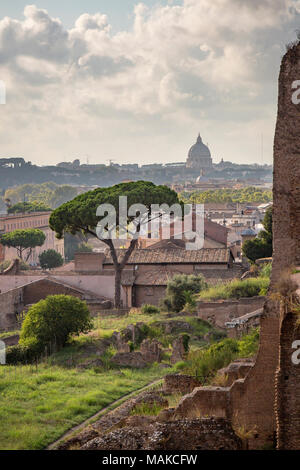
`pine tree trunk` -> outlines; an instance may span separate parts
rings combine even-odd
[[[116,267],[115,268],[115,300],[114,298],[115,304],[115,308],[117,308],[117,309],[121,307],[121,277],[122,271],[120,267],[120,266]]]

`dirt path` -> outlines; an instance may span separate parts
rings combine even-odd
[[[78,425],[77,425],[70,429],[57,440],[50,444],[45,450],[53,450],[63,441],[67,438],[71,437],[75,433],[80,431],[93,422],[96,418],[101,417],[113,410],[128,400],[154,386],[162,383],[163,379],[161,378],[147,384],[141,388],[129,393],[124,395],[99,411]]]

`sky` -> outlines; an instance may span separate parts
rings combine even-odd
[[[280,63],[287,44],[296,39],[297,31],[300,27],[300,0],[154,0],[52,0],[38,1],[34,4],[21,0],[0,0],[0,79],[6,86],[6,104],[0,104],[0,157],[20,156],[39,165],[54,164],[79,158],[83,162],[108,164],[109,160],[119,163],[153,163],[185,161],[189,148],[196,140],[198,132],[209,147],[215,164],[222,159],[240,163],[272,163],[272,152],[277,103],[277,85]]]

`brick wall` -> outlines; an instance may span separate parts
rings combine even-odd
[[[75,271],[78,272],[98,272],[102,270],[103,268],[103,262],[105,257],[104,253],[75,253]]]
[[[292,354],[296,351],[292,346],[294,341],[300,340],[300,328],[297,323],[298,319],[296,313],[288,313],[283,320],[281,326],[280,351],[280,357],[278,369],[276,375],[276,381],[275,406],[277,429],[278,448],[282,450],[300,450],[300,364],[294,364],[292,361]]]
[[[194,378],[194,377],[182,374],[169,374],[164,377],[164,384],[163,388],[164,392],[170,394],[178,392],[184,394],[192,392],[194,388],[198,387],[201,385],[199,381]]]
[[[133,307],[140,307],[144,304],[159,305],[160,300],[165,296],[166,286],[158,286],[152,285],[154,286],[133,286]]]
[[[279,78],[279,86],[278,109],[274,146],[273,235],[274,243],[272,283],[275,284],[284,269],[300,265],[300,184],[300,147],[299,104],[293,103],[292,96],[294,92],[293,83],[300,79],[300,44],[289,49],[282,60]],[[291,346],[294,339],[300,340],[300,333],[295,324],[295,315],[288,313],[280,325],[279,363],[276,375],[276,401],[275,406],[277,421],[278,448],[300,449],[300,365],[296,365],[291,362]],[[278,322],[280,312],[277,310]]]
[[[81,293],[70,287],[57,283],[55,283],[47,279],[43,279],[34,283],[24,286],[23,291],[23,297],[24,305],[32,304],[37,302],[40,300],[45,298],[49,295],[56,295],[61,294],[70,295],[81,298],[84,296]]]
[[[206,320],[217,326],[223,328],[225,327],[225,323],[233,319],[254,311],[258,309],[263,307],[265,301],[265,297],[261,296],[256,296],[258,297],[243,298],[236,300],[206,301],[201,301],[197,302],[197,309],[199,318]]]

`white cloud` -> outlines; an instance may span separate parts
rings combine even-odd
[[[0,76],[7,83],[8,99],[5,116],[1,116],[3,147],[14,151],[9,135],[16,115],[21,116],[27,132],[21,134],[19,153],[27,152],[37,131],[34,123],[39,122],[39,142],[51,140],[56,133],[73,137],[75,149],[78,136],[87,142],[96,138],[97,129],[105,129],[107,150],[115,130],[112,123],[125,125],[131,137],[140,126],[137,120],[144,119],[151,126],[143,132],[153,133],[158,131],[152,119],[161,120],[163,132],[168,121],[180,129],[181,122],[187,129],[199,116],[205,129],[212,123],[212,109],[216,114],[215,121],[220,121],[220,112],[225,118],[228,105],[232,105],[230,119],[240,122],[240,113],[245,109],[250,110],[250,120],[254,109],[264,113],[264,106],[268,105],[268,111],[273,104],[263,88],[278,64],[283,25],[294,25],[300,1],[284,0],[183,0],[182,5],[172,4],[148,8],[141,3],[135,6],[133,29],[113,34],[107,16],[101,12],[93,15],[87,13],[80,16],[72,29],[66,30],[59,19],[50,17],[47,11],[30,4],[25,8],[23,22],[6,17],[0,21]],[[56,139],[57,145],[67,145],[62,141]],[[63,151],[60,146],[57,160]],[[45,149],[47,158],[50,153]]]

